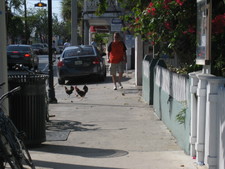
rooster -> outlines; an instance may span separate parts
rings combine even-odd
[[[88,87],[85,85],[84,84],[83,90],[81,90],[76,86],[75,85],[75,89],[77,93],[80,97],[84,97],[88,91]]]
[[[69,96],[73,93],[74,89],[73,85],[72,87],[71,85],[69,90],[65,85],[65,91],[68,95]]]
[[[84,85],[83,89],[87,94],[88,90],[88,87],[85,85]]]

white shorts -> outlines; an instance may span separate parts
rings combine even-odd
[[[117,71],[119,73],[124,73],[125,63],[126,62],[121,61],[123,62],[116,63],[118,64],[112,63],[110,63],[110,68],[109,66],[110,74],[111,75],[116,75]]]

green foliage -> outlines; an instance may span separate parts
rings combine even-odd
[[[212,73],[219,76],[223,75],[223,71],[225,68],[225,3],[221,0],[215,0],[213,1],[212,24],[212,43],[211,41],[212,46],[211,53],[212,51],[211,57],[212,55]]]
[[[71,20],[71,0],[64,0],[61,2],[62,8],[62,16],[65,21],[70,20]]]
[[[197,71],[202,70],[202,65],[198,65],[194,63],[190,64],[186,64],[182,65],[179,67],[175,67],[171,65],[170,66],[169,64],[167,68],[171,71],[179,74],[188,75],[189,73]]]
[[[65,39],[70,39],[71,35],[71,0],[62,0],[61,4],[62,6],[62,11],[63,23],[59,23],[61,24],[59,26],[61,30],[56,31],[61,33],[57,35],[61,35]],[[82,25],[82,16],[83,6],[84,0],[81,0],[77,1],[77,23],[80,25]],[[64,31],[64,36],[63,34]]]
[[[103,33],[96,33],[95,36],[95,42],[98,44],[106,44],[108,41],[109,34]]]
[[[124,17],[124,20],[126,20],[127,24],[126,30],[130,30],[136,35],[140,35],[146,40],[150,40],[154,46],[160,46],[160,51],[156,52],[164,53],[171,56],[174,52],[178,53],[178,52],[182,51],[182,57],[185,58],[183,62],[187,62],[192,61],[195,56],[196,38],[195,30],[196,28],[196,13],[197,9],[195,0],[184,1],[168,0],[153,0],[148,4],[143,11],[138,4],[133,8],[131,13]]]
[[[99,0],[98,7],[95,13],[96,13],[97,16],[99,16],[105,13],[105,12],[107,8],[107,0]]]
[[[48,11],[46,9],[42,8],[38,8],[38,9],[31,11],[30,9],[28,12],[27,20],[29,27],[29,28],[31,31],[35,30],[35,35],[36,39],[40,39],[40,42],[47,42],[48,34],[48,24],[45,23],[48,23]]]
[[[24,2],[24,0],[5,0],[6,5],[11,12],[13,8],[14,9],[19,10],[22,5]]]
[[[71,0],[62,0],[61,4],[62,6],[62,16],[64,21],[66,22],[71,21]],[[81,18],[82,18],[83,2],[85,0],[80,0],[78,1],[77,2],[77,8],[78,12],[77,10],[78,24]]]
[[[176,115],[176,120],[177,120],[179,124],[184,124],[185,122],[186,115],[187,105],[187,101],[183,101],[180,103],[184,106],[183,107],[180,112]]]
[[[18,34],[21,38],[21,35],[23,38],[24,34],[24,25],[22,20],[21,17],[17,16],[14,16],[9,13],[6,15],[8,15],[7,26],[7,33],[8,35],[11,39],[13,43],[17,41]]]

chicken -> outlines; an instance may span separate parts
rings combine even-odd
[[[73,85],[72,87],[71,85],[69,90],[65,85],[65,91],[68,95],[69,96],[73,93],[74,89]]]
[[[88,90],[88,87],[85,85],[84,85],[83,89],[87,94]]]
[[[81,90],[76,86],[75,85],[75,89],[77,93],[80,97],[84,97],[88,91],[88,87],[85,85],[84,84],[83,90]]]

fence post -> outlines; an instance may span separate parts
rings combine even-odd
[[[190,78],[190,82],[191,82],[190,86],[191,100],[191,106],[190,104],[191,110],[191,118],[190,135],[190,154],[192,157],[196,157],[196,153],[195,146],[197,134],[197,91],[198,83],[198,79],[196,75],[196,72],[189,74]]]
[[[195,145],[196,151],[196,159],[199,165],[204,165],[204,157],[205,139],[205,125],[206,107],[206,94],[207,78],[213,75],[202,74],[198,74],[197,76],[199,80],[197,91],[198,100],[197,107],[197,134],[196,147]]]
[[[218,116],[218,109],[217,111],[218,103],[218,89],[224,85],[225,81],[225,79],[223,78],[215,77],[211,77],[208,79],[207,90],[206,110],[206,120],[205,145],[205,157],[206,165],[207,163],[209,169],[217,169],[218,151],[217,153],[219,143],[218,140],[219,133]]]

